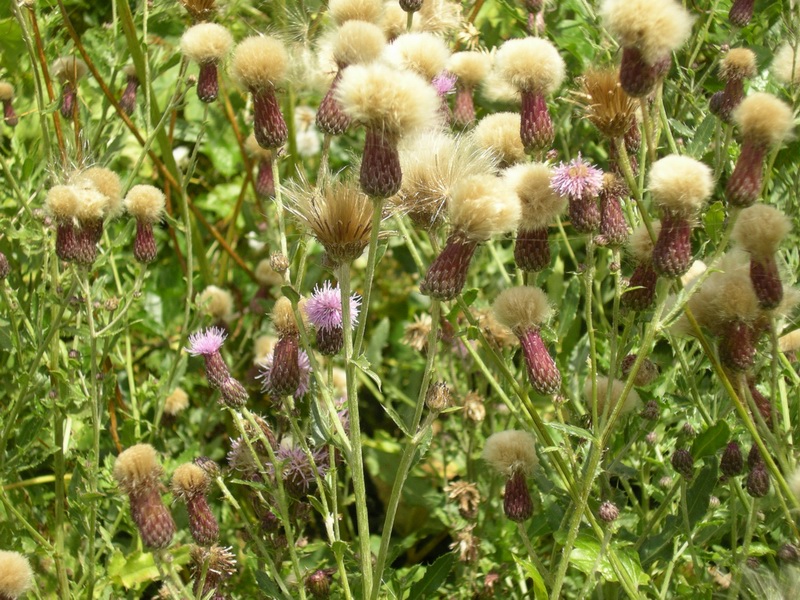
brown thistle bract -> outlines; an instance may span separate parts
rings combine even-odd
[[[623,137],[636,122],[635,113],[637,106],[633,98],[626,93],[619,82],[619,72],[615,69],[589,70],[580,80],[581,90],[576,94],[580,102],[584,107],[587,116],[602,134],[612,139]]]
[[[287,209],[303,224],[309,228],[316,239],[322,244],[331,260],[336,264],[351,262],[360,256],[368,244],[370,239],[373,208],[370,198],[360,190],[358,183],[350,179],[342,180],[325,180],[318,188],[303,182],[291,184],[286,188]]]
[[[179,0],[179,1],[189,14],[194,22],[201,22],[211,20],[216,12],[215,0]]]

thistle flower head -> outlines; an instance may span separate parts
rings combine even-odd
[[[791,133],[794,127],[792,111],[791,107],[781,100],[769,93],[757,92],[746,97],[733,112],[732,119],[740,128],[743,138],[759,144],[777,145],[784,141]]]
[[[486,440],[482,455],[483,459],[496,471],[500,474],[508,477],[519,472],[529,476],[535,469],[538,464],[538,458],[535,448],[535,439],[529,432],[516,430],[508,430],[493,434]]]
[[[777,250],[779,245],[791,229],[791,220],[778,209],[764,204],[757,204],[743,210],[736,221],[732,234],[734,241],[746,251],[758,259],[771,257]]]
[[[619,82],[619,71],[614,69],[589,70],[580,80],[581,90],[578,96],[586,111],[587,116],[602,134],[610,138],[619,138],[624,136],[636,122],[635,115],[637,104],[633,98],[626,93]]]
[[[410,139],[400,146],[400,159],[403,176],[400,192],[391,201],[395,208],[409,215],[414,223],[425,228],[434,228],[443,222],[446,207],[453,187],[467,176],[475,174],[490,174],[496,169],[496,162],[492,154],[478,148],[469,136],[455,136],[442,132],[426,132]]]
[[[461,51],[451,55],[446,65],[447,71],[455,75],[462,86],[469,88],[475,88],[482,83],[490,71],[492,62],[491,55],[486,52],[474,51]]]
[[[444,39],[431,33],[406,33],[397,37],[385,50],[385,58],[392,65],[399,69],[404,69],[416,73],[429,82],[431,81],[444,70],[450,55],[450,51]]]
[[[241,86],[251,91],[255,91],[275,87],[282,82],[286,73],[288,61],[288,55],[283,43],[276,38],[256,35],[246,38],[235,47],[231,65],[231,71],[235,79],[239,81]]]
[[[338,284],[334,287],[327,280],[322,287],[315,287],[313,294],[304,305],[304,309],[308,317],[309,322],[317,328],[329,329],[342,327],[342,316],[341,293]],[[352,325],[357,323],[361,299],[356,293],[350,296],[350,311]]]
[[[566,200],[554,191],[550,184],[552,175],[551,168],[543,163],[530,163],[513,166],[505,170],[503,177],[516,192],[520,200],[522,209],[520,224],[521,229],[532,230],[541,229],[551,225],[555,218],[564,212],[567,204]]]
[[[291,184],[286,189],[287,209],[303,224],[310,229],[315,238],[322,244],[331,259],[336,263],[351,262],[360,256],[369,243],[373,210],[372,200],[362,192],[357,181],[350,179],[327,178],[319,187],[313,187],[303,181]]]
[[[785,84],[796,84],[800,83],[800,56],[795,48],[784,42],[775,54],[771,67],[771,71],[777,80]]]
[[[7,102],[13,100],[14,96],[14,89],[13,85],[5,81],[0,81],[0,102]]]
[[[492,175],[473,175],[465,178],[453,187],[449,211],[450,223],[455,230],[468,239],[479,242],[485,241],[495,235],[516,230],[520,219],[521,208],[519,199],[514,191],[501,179]]]
[[[274,149],[262,148],[258,143],[253,132],[247,138],[245,142],[245,149],[249,155],[261,161],[271,161],[275,156]]]
[[[417,31],[432,33],[445,36],[449,35],[462,24],[462,10],[461,3],[448,0],[423,0],[422,5],[415,18],[413,29]]]
[[[291,301],[287,297],[282,297],[277,299],[273,308],[272,315],[272,321],[275,328],[280,336],[295,335],[298,333],[298,327],[295,319]]]
[[[527,161],[527,158],[520,135],[521,118],[518,113],[502,112],[489,115],[480,120],[472,134],[476,145],[480,148],[488,150],[495,156],[502,166],[507,166]]]
[[[778,339],[781,352],[786,353],[795,352],[800,350],[800,329],[797,329],[785,334]]]
[[[155,484],[161,474],[161,468],[158,462],[156,450],[150,444],[137,444],[123,451],[116,459],[113,471],[114,476],[120,486],[127,494]]]
[[[148,185],[136,185],[131,188],[125,197],[124,202],[125,207],[129,214],[141,221],[147,223],[157,223],[161,218],[166,205],[166,198],[163,192],[154,186]]]
[[[730,321],[739,320],[752,323],[761,315],[758,299],[753,288],[749,272],[749,258],[743,251],[735,249],[722,256],[717,266],[721,271],[711,274],[697,294],[697,304],[690,304],[691,307],[698,305],[704,301],[708,302],[707,308],[698,311],[706,326],[715,331]]]
[[[311,365],[308,355],[303,349],[298,352],[298,359],[299,379],[298,386],[293,395],[298,398],[303,396],[308,391],[310,384]],[[274,361],[274,348],[259,362],[260,370],[258,377],[262,382],[262,392],[269,393],[272,391],[271,378]]]
[[[187,499],[206,494],[210,485],[210,480],[208,475],[205,470],[193,463],[186,463],[181,465],[174,471],[171,484],[171,488],[175,497],[185,502]]]
[[[383,4],[383,12],[379,24],[383,30],[388,40],[393,40],[407,31],[407,13],[400,7],[399,2],[392,0],[386,0]],[[415,21],[418,19],[415,16]]]
[[[83,181],[89,182],[97,191],[107,197],[107,213],[109,217],[116,217],[123,211],[122,190],[119,176],[108,168],[100,167],[91,167],[77,174],[72,178],[75,183]]]
[[[187,393],[183,389],[178,387],[173,390],[166,398],[164,406],[164,413],[173,417],[184,411],[189,406],[189,398]]]
[[[724,80],[735,79],[749,79],[755,76],[757,71],[756,55],[752,51],[746,48],[733,48],[727,52],[720,62],[720,72]]]
[[[355,20],[368,22],[376,25],[380,22],[384,8],[381,0],[330,0],[328,7],[328,12],[336,23],[341,26],[348,21]]]
[[[216,327],[211,327],[199,332],[189,335],[189,346],[185,348],[188,353],[193,356],[206,356],[218,353],[227,336],[223,329]]]
[[[610,388],[610,405],[608,409],[608,414],[611,414],[621,398],[625,386],[625,382],[598,375],[596,379],[597,406],[598,414],[602,414],[605,409],[605,404],[609,396],[609,386]],[[638,394],[635,390],[631,389],[625,399],[623,406],[620,410],[620,414],[627,414],[631,412],[641,405],[641,400]],[[591,410],[593,395],[593,388],[591,379],[587,379],[584,385],[583,391],[584,401],[587,407]]]
[[[493,313],[499,322],[506,327],[512,330],[515,334],[520,335],[531,329],[538,329],[548,321],[551,315],[552,311],[548,297],[541,289],[530,286],[520,286],[507,289],[500,293],[495,300],[492,306]]]
[[[446,71],[443,71],[434,77],[431,83],[432,86],[440,97],[445,96],[454,92],[457,78],[453,74]]]
[[[199,295],[197,301],[197,305],[209,316],[218,321],[229,322],[233,317],[233,297],[230,292],[214,285],[208,285]]]
[[[649,232],[643,223],[634,229],[628,241],[628,251],[638,263],[642,263],[651,261],[654,247],[654,242]],[[660,221],[656,220],[651,222],[651,226],[655,237],[657,240],[661,227]]]
[[[225,27],[214,23],[200,23],[189,28],[181,37],[180,46],[181,52],[190,60],[199,64],[214,63],[221,61],[228,53],[233,45],[233,37]]]
[[[56,185],[49,190],[47,194],[45,203],[47,208],[51,214],[61,221],[70,220],[76,216],[78,212],[80,201],[77,190],[74,186],[66,185]]]
[[[72,56],[66,56],[56,59],[51,65],[50,71],[53,77],[62,83],[68,82],[74,85],[77,81],[85,76],[88,71],[88,67],[84,61]]]
[[[98,190],[92,181],[87,178],[77,178],[69,185],[78,198],[78,203],[75,212],[75,217],[84,222],[89,222],[102,220],[110,210],[111,202],[109,198]]]
[[[11,551],[0,551],[0,598],[15,600],[23,595],[33,587],[33,572],[27,558],[23,555],[17,552]]]
[[[281,274],[274,270],[271,264],[271,259],[267,258],[260,260],[255,270],[255,275],[256,279],[261,286],[268,287],[282,285],[284,281],[283,277]]]
[[[523,39],[515,39],[504,42],[496,54],[495,67],[499,75],[520,91],[546,95],[553,93],[562,84],[565,74],[565,63],[552,43],[542,38],[534,37],[528,37]]]
[[[332,52],[333,58],[339,68],[351,65],[369,63],[379,58],[386,45],[386,39],[382,30],[375,24],[368,22],[356,20],[349,20],[338,29],[333,44]]]
[[[568,163],[561,163],[553,169],[551,184],[552,189],[560,196],[575,200],[586,198],[595,198],[599,193],[603,184],[603,172],[584,159],[579,155]]]
[[[689,37],[694,19],[687,10],[674,0],[605,0],[601,6],[600,13],[605,25],[618,40],[621,46],[637,48],[647,63],[652,65],[682,45]]]
[[[369,128],[373,128],[382,132],[384,136],[395,140],[418,131],[431,128],[436,121],[440,104],[439,97],[429,83],[416,74],[406,71],[398,71],[382,64],[374,63],[370,65],[354,65],[344,70],[336,92],[336,98],[344,111],[349,117]]]
[[[703,163],[685,156],[669,155],[653,163],[648,178],[648,187],[654,201],[663,208],[677,214],[689,217],[694,216],[701,206],[708,200],[714,189],[714,181],[711,169]]]

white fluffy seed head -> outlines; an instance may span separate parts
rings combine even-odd
[[[732,118],[739,127],[744,139],[750,139],[759,144],[777,145],[786,139],[791,133],[794,127],[792,111],[790,106],[770,93],[758,92],[746,97],[732,113]]]
[[[738,319],[748,322],[754,322],[762,313],[758,299],[753,288],[749,272],[749,256],[741,249],[735,248],[725,254],[715,266],[718,272],[712,273],[693,297],[690,306],[698,321],[717,334],[721,327],[733,320]]]
[[[757,204],[743,210],[736,221],[732,234],[733,239],[747,252],[757,258],[766,258],[775,254],[781,242],[791,230],[791,220],[778,209],[764,204]]]
[[[748,79],[755,76],[757,67],[756,58],[755,54],[750,50],[746,48],[732,48],[722,59],[720,65],[720,71],[724,79],[739,78],[744,78]]]
[[[185,501],[192,498],[206,493],[210,484],[210,480],[208,474],[200,467],[193,463],[186,463],[181,465],[174,471],[171,484],[172,492],[179,498]]]
[[[73,56],[67,56],[56,59],[51,66],[51,72],[53,77],[62,83],[69,82],[73,84],[86,75],[88,71],[88,67],[84,61]]]
[[[189,60],[202,64],[217,62],[221,61],[228,53],[233,45],[233,37],[225,27],[214,23],[200,23],[189,28],[183,35],[180,42],[181,51]]]
[[[296,334],[298,329],[293,310],[291,301],[285,297],[280,297],[275,303],[272,313],[272,318],[273,324],[277,332],[282,336]]]
[[[654,241],[645,225],[641,224],[634,229],[628,241],[628,251],[638,263],[643,263],[651,261],[654,247]],[[659,220],[651,221],[651,226],[656,240],[660,232],[661,224]]]
[[[247,38],[238,44],[234,50],[231,66],[231,73],[241,86],[251,91],[256,91],[276,86],[282,82],[286,73],[288,62],[288,54],[284,45],[281,41],[273,37],[256,35]]]
[[[273,157],[273,150],[262,148],[258,143],[253,132],[247,138],[245,142],[245,149],[249,155],[260,160],[270,161]]]
[[[282,285],[284,282],[283,276],[272,268],[270,261],[270,259],[266,258],[259,262],[255,270],[255,275],[258,282],[261,286],[268,287]]]
[[[234,302],[232,294],[228,291],[214,285],[208,285],[199,295],[197,301],[197,305],[209,316],[216,320],[220,320],[227,323],[231,321],[233,317]]]
[[[397,138],[423,130],[432,128],[437,122],[440,99],[431,85],[419,76],[407,71],[398,71],[382,64],[374,63],[370,65],[354,65],[344,70],[336,92],[336,97],[346,114],[354,120],[368,127],[382,130],[385,136]]]
[[[521,207],[520,229],[527,230],[535,230],[545,228],[550,225],[566,209],[567,199],[560,196],[552,189],[550,182],[552,175],[552,169],[545,163],[527,163],[517,165],[504,170],[503,177],[515,191],[520,199]]]
[[[332,46],[332,55],[339,68],[350,65],[370,63],[380,57],[386,45],[385,33],[376,25],[365,21],[351,20],[344,23],[338,30]]]
[[[508,105],[518,105],[521,100],[521,94],[519,90],[513,86],[505,79],[501,76],[495,68],[491,68],[480,86],[480,94],[487,100],[493,103]]]
[[[517,89],[546,95],[555,92],[563,81],[565,74],[565,64],[558,51],[550,42],[542,38],[534,37],[529,37],[522,39],[515,39],[504,42],[496,54],[495,67],[499,75]]]
[[[254,364],[259,365],[263,364],[269,354],[274,348],[278,340],[275,336],[269,335],[262,335],[255,339],[253,352],[254,358]]]
[[[352,20],[364,21],[375,24],[380,23],[384,8],[381,0],[330,0],[328,7],[328,12],[336,23],[341,26],[346,22]]]
[[[529,475],[534,471],[539,462],[535,446],[535,438],[529,432],[516,430],[508,430],[493,434],[486,440],[482,455],[484,461],[499,474],[508,477],[518,472]]]
[[[491,69],[492,63],[492,59],[490,54],[486,52],[474,51],[463,51],[452,54],[449,59],[446,66],[447,70],[456,76],[460,84],[468,88],[475,88],[483,82]]]
[[[610,387],[610,404],[608,410],[608,415],[615,409],[621,397],[626,383],[617,379],[612,380],[604,376],[597,376],[596,383],[597,410],[598,414],[602,414],[605,409],[605,404],[609,397],[609,385]],[[628,414],[641,405],[641,400],[638,394],[635,390],[631,389],[628,394],[620,411],[620,414]],[[584,385],[583,391],[584,401],[588,409],[591,410],[593,398],[592,382],[591,379],[587,379]]]
[[[398,2],[394,0],[388,0],[384,3],[383,12],[381,17],[380,24],[388,40],[393,40],[407,31],[407,13],[400,7]]]
[[[155,449],[150,444],[137,444],[123,451],[117,458],[114,465],[113,474],[123,491],[129,493],[143,487],[149,487],[155,484],[160,476],[161,470]]]
[[[785,43],[780,46],[773,59],[771,70],[776,79],[785,84],[796,84],[800,83],[800,53],[788,43]]]
[[[76,217],[80,202],[76,187],[69,185],[56,185],[49,190],[47,194],[45,203],[47,208],[58,220],[63,221],[69,220]]]
[[[177,387],[166,398],[164,406],[164,413],[173,417],[184,411],[189,406],[189,398],[187,393],[181,388]]]
[[[412,28],[415,31],[427,32],[447,37],[462,25],[463,20],[461,3],[449,0],[423,0],[422,6],[415,16]]]
[[[124,210],[122,202],[122,188],[119,176],[109,169],[102,167],[91,167],[76,175],[74,179],[76,182],[82,180],[87,180],[102,194],[108,198],[107,215],[112,218],[119,216]]]
[[[552,311],[547,295],[540,288],[529,286],[520,286],[507,289],[498,295],[492,305],[492,310],[498,322],[519,336],[532,329],[538,329],[550,319]]]
[[[527,161],[527,159],[520,135],[520,124],[521,118],[518,113],[502,112],[485,116],[476,126],[473,131],[473,138],[477,146],[487,150],[496,156],[501,166],[508,166]]]
[[[166,199],[164,193],[156,187],[149,185],[136,185],[129,190],[124,200],[124,204],[128,213],[138,220],[148,223],[155,223],[159,221],[165,209],[166,203]]]
[[[110,212],[111,204],[109,197],[99,191],[91,180],[85,178],[77,181],[72,185],[78,196],[79,202],[75,216],[81,221],[85,223],[90,222],[96,222],[104,219],[106,215]]]
[[[514,191],[501,179],[493,175],[473,175],[465,178],[453,188],[449,211],[450,221],[454,230],[472,241],[483,242],[496,235],[516,230],[521,216],[521,208],[519,199]]]
[[[800,328],[784,335],[779,338],[779,347],[782,353],[797,352],[800,348]]]
[[[29,561],[25,556],[17,552],[11,551],[0,551],[0,597],[15,600],[30,590],[33,586],[33,573]]]
[[[387,47],[384,53],[385,58],[388,63],[400,69],[405,69],[416,73],[427,81],[431,81],[444,70],[450,55],[450,50],[444,39],[431,33],[406,33],[399,36]]]
[[[0,101],[5,102],[12,100],[14,96],[14,87],[9,83],[4,81],[0,81]]]
[[[689,157],[676,155],[669,155],[655,162],[650,169],[648,180],[648,188],[652,195],[654,201],[663,208],[680,215],[693,216],[712,194],[714,187],[714,181],[711,169],[703,163]]]
[[[600,13],[605,25],[617,39],[622,47],[634,47],[638,49],[647,63],[653,65],[686,42],[689,37],[694,19],[689,12],[674,0],[605,0],[601,6]]]

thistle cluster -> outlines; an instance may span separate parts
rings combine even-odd
[[[248,399],[248,393],[239,381],[232,377],[220,351],[227,335],[223,330],[217,327],[212,327],[189,336],[189,346],[185,349],[191,356],[200,356],[204,357],[207,381],[211,387],[220,391],[220,402],[235,408],[243,405]]]

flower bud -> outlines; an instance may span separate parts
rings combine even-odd
[[[451,391],[445,382],[441,381],[432,384],[429,388],[426,395],[426,405],[431,412],[438,413],[448,408],[451,404]]]
[[[734,477],[742,473],[743,467],[743,458],[739,444],[733,440],[727,446],[722,456],[720,463],[720,471],[727,477]]]
[[[610,523],[616,520],[619,516],[619,508],[613,503],[609,501],[603,501],[598,510],[598,515],[601,520],[607,523]]]
[[[688,481],[692,479],[694,466],[694,460],[688,450],[683,449],[679,449],[672,454],[671,463],[675,470]]]
[[[770,486],[770,479],[765,467],[760,465],[749,472],[746,483],[746,488],[749,494],[755,498],[760,498],[765,496],[768,494]]]

